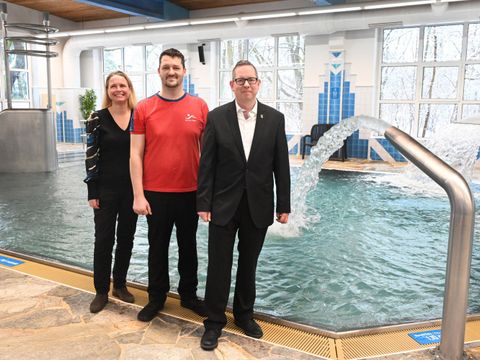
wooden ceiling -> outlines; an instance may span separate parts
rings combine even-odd
[[[125,17],[129,15],[109,10],[76,2],[72,0],[8,0],[8,2],[23,6],[32,9],[44,12],[48,12],[53,15],[76,22],[111,19]],[[8,3],[7,5],[7,12],[8,10]]]
[[[127,17],[128,15],[123,13],[104,9],[100,7],[93,6],[77,2],[73,0],[8,0],[8,3],[12,3],[43,12],[48,12],[53,15],[76,22],[112,19],[116,18]],[[277,0],[170,0],[170,2],[189,10],[196,10],[205,9],[228,6],[272,2]]]

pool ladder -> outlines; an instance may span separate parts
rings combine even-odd
[[[445,190],[449,197],[451,209],[445,287],[445,291],[441,329],[441,340],[436,352],[439,358],[443,360],[463,360],[463,353],[468,296],[474,226],[474,217],[475,209],[474,200],[470,189],[464,178],[455,170],[407,134],[395,127],[391,126],[385,132],[385,137],[407,158]]]

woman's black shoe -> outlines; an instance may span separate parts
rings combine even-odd
[[[123,288],[114,288],[112,292],[112,294],[113,296],[118,298],[123,301],[129,303],[134,303],[135,300],[133,295],[130,293],[126,287],[121,287]]]
[[[90,305],[90,312],[93,313],[97,313],[101,311],[106,305],[108,302],[108,294],[96,294],[94,299],[93,300]]]

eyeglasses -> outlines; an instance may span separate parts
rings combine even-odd
[[[248,85],[255,85],[258,81],[259,79],[256,77],[251,77],[247,78],[237,78],[233,80],[236,84],[242,86],[247,82],[250,84]]]

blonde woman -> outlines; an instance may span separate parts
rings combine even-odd
[[[112,252],[116,236],[116,246],[113,270],[113,296],[130,303],[134,303],[134,297],[126,287],[126,277],[131,257],[137,217],[132,208],[133,196],[129,170],[130,142],[130,127],[133,120],[133,109],[136,103],[136,98],[132,83],[128,76],[119,70],[108,75],[105,84],[105,91],[101,110],[93,112],[86,123],[87,144],[86,157],[86,168],[87,176],[84,180],[88,187],[88,204],[93,208],[95,228],[94,263],[94,283],[96,294],[90,306],[90,312],[96,313],[102,310],[108,302],[108,293],[110,289],[110,283],[112,259]]]

